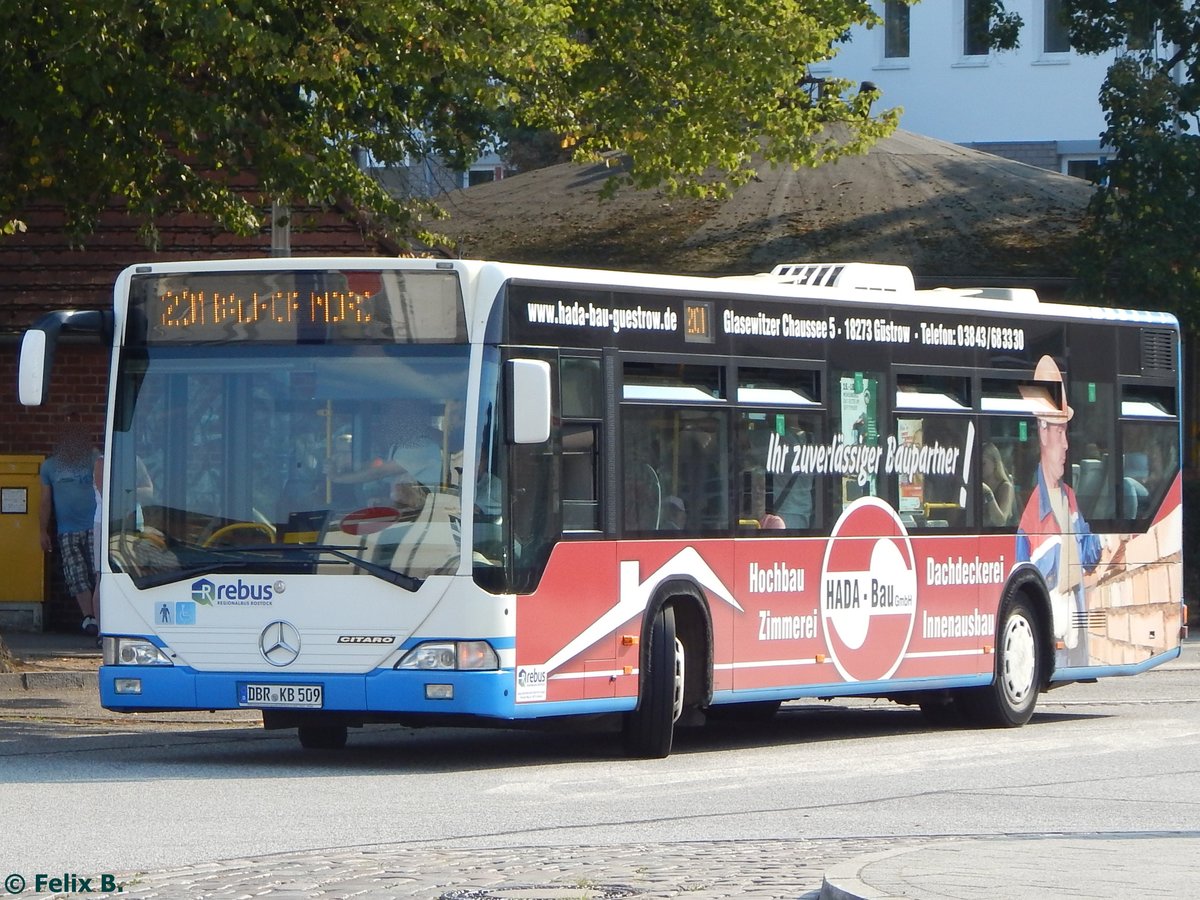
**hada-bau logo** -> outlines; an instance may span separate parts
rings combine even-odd
[[[282,592],[284,583],[264,584],[247,583],[240,578],[234,583],[218,584],[206,578],[195,581],[191,587],[192,600],[199,604],[211,606],[217,604],[253,605],[270,603],[276,593]]]

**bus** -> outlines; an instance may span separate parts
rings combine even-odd
[[[120,273],[111,311],[52,312],[24,335],[18,381],[24,404],[45,402],[56,338],[62,331],[92,331],[112,343],[102,534],[100,697],[110,711],[260,709],[265,728],[295,728],[304,748],[342,748],[349,728],[387,722],[515,727],[576,716],[612,723],[632,757],[667,757],[677,728],[719,718],[768,716],[797,698],[872,697],[917,706],[930,722],[1012,727],[1029,721],[1039,693],[1072,682],[1139,673],[1178,656],[1186,627],[1182,571],[1180,331],[1172,315],[1041,302],[1029,289],[917,289],[907,267],[864,263],[784,264],[761,276],[699,277],[439,259],[277,258],[143,264]]]

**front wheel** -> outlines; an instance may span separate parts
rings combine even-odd
[[[623,731],[625,749],[630,756],[644,758],[665,758],[670,754],[673,742],[674,725],[682,710],[684,647],[677,637],[674,610],[666,605],[657,612],[651,623],[644,671],[641,672],[638,707],[626,715]]]
[[[1043,662],[1038,619],[1028,601],[1022,597],[1013,597],[1004,604],[997,640],[995,676],[991,685],[966,693],[963,698],[970,718],[979,724],[996,727],[1016,727],[1026,724],[1032,716],[1043,678]]]

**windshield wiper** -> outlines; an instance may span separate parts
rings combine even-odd
[[[413,592],[419,589],[424,580],[394,570],[382,565],[364,560],[347,552],[341,546],[319,545],[291,545],[281,548],[286,551],[305,553],[311,551],[319,553],[328,553],[383,580]]]
[[[272,555],[277,556],[300,556],[307,560],[321,554],[329,554],[380,579],[413,592],[419,589],[424,580],[398,572],[385,566],[361,559],[338,546],[313,544],[287,545],[264,544],[260,545],[248,545],[229,550],[209,548],[205,551],[212,559],[208,562],[170,571],[146,576],[137,580],[139,588],[154,587],[179,581],[202,574],[236,570],[246,563],[246,556]]]
[[[128,572],[139,589],[144,589],[174,583],[198,576],[238,570],[244,564],[236,560],[222,560],[218,559],[201,564],[161,571],[146,575],[137,575],[131,571]]]

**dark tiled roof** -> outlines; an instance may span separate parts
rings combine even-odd
[[[898,131],[864,154],[815,168],[761,167],[757,177],[722,201],[670,197],[658,191],[620,190],[612,201],[598,199],[603,185],[622,168],[618,157],[596,164],[562,164],[456,192],[442,199],[451,218],[431,226],[456,240],[459,255],[525,262],[715,275],[761,273],[780,263],[845,260],[909,265],[918,279],[992,276],[1007,281],[1063,278],[1069,275],[1067,248],[1073,241],[1094,188],[1086,181],[946,142]]]

